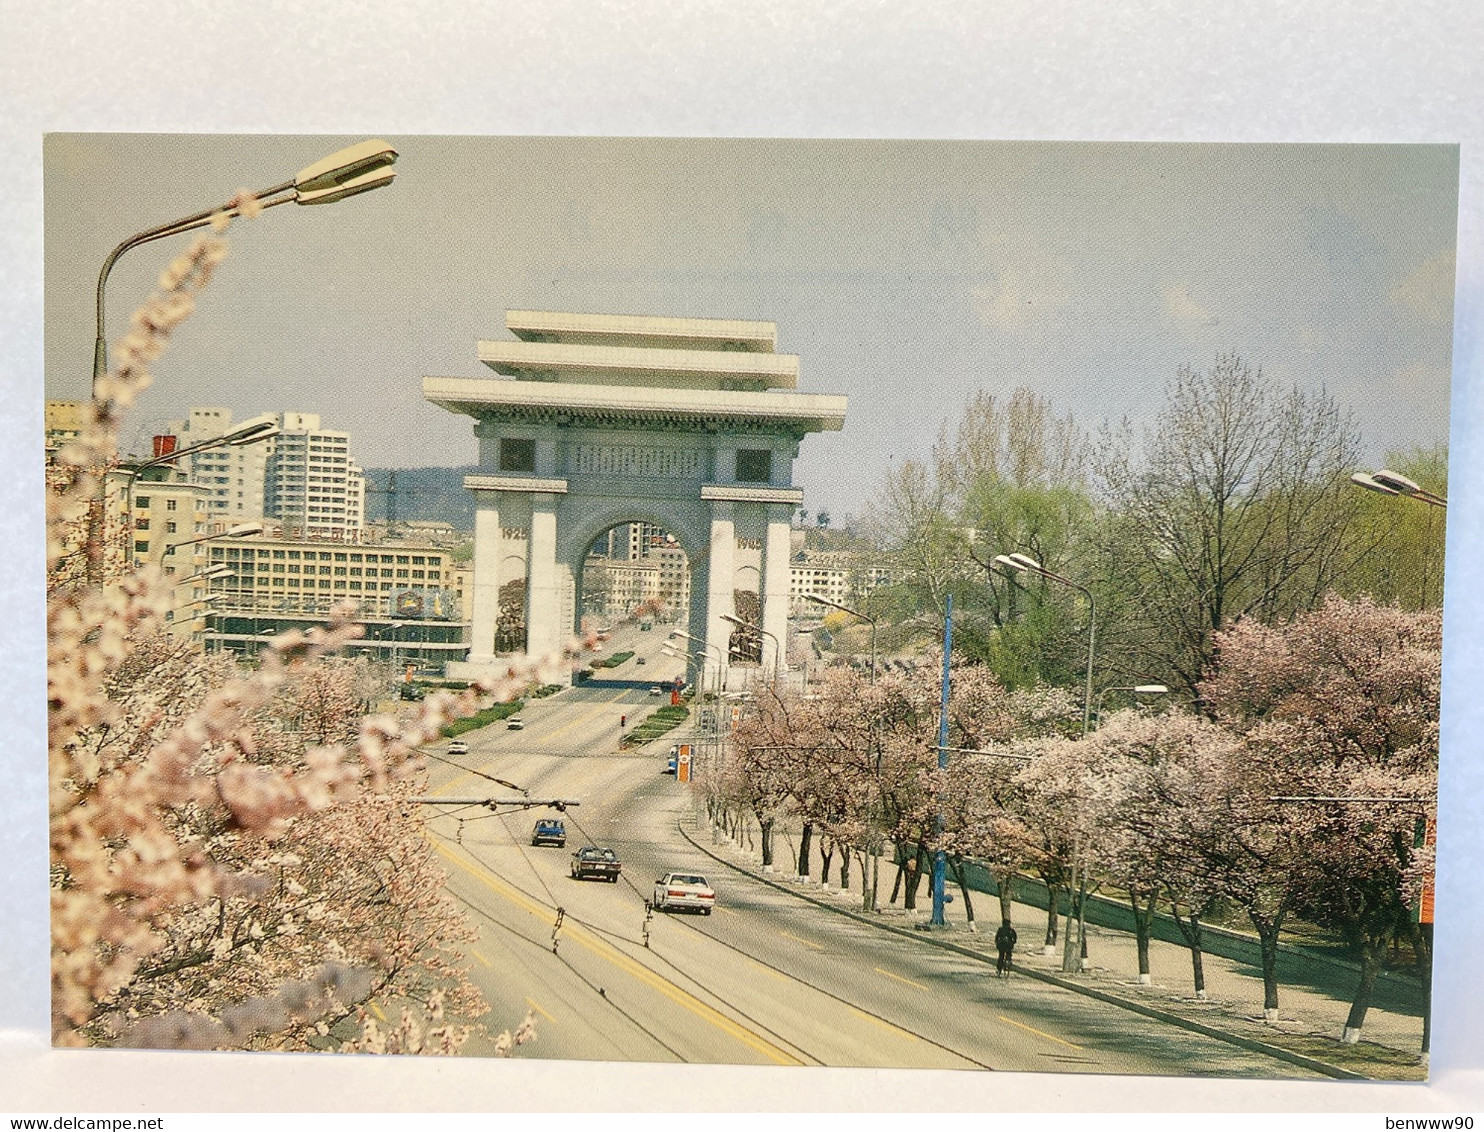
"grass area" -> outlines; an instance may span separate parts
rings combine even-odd
[[[440,729],[442,735],[451,738],[505,719],[519,712],[525,705],[525,699],[518,699],[513,701],[493,705],[470,716],[452,721]]]
[[[689,717],[689,708],[683,706],[667,706],[660,708],[624,736],[621,742],[621,747],[632,747],[652,741],[672,730]]]

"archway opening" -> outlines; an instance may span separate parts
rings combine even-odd
[[[593,676],[608,681],[640,682],[667,690],[695,681],[698,660],[689,655],[699,647],[674,633],[687,631],[692,603],[692,573],[689,558],[677,538],[658,524],[639,520],[611,526],[591,541],[584,555],[578,589],[579,625],[583,631],[600,633],[609,659],[624,658],[611,668],[595,667]]]

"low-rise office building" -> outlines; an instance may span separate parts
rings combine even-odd
[[[378,658],[432,667],[463,656],[467,626],[457,594],[455,565],[449,549],[406,542],[354,543],[286,538],[220,539],[206,543],[208,566],[226,565],[228,573],[211,581],[215,615],[207,637],[208,647],[256,654],[274,633],[326,623],[333,607],[348,600],[359,606],[358,622],[364,626],[364,637],[351,648]]]

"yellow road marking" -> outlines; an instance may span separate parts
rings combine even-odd
[[[863,1012],[851,1006],[849,1011],[856,1016],[889,1030],[914,1041],[919,1041],[917,1036],[877,1017]]]
[[[780,935],[815,950],[820,951],[824,950],[823,946],[808,940],[793,935],[784,931],[780,931]]]
[[[740,914],[733,910],[718,906],[714,906],[712,911],[721,913],[730,916],[735,916]]]
[[[793,981],[790,977],[760,963],[749,959],[748,962],[753,967],[782,981],[789,982]]]
[[[531,1008],[552,1023],[556,1024],[556,1019],[531,998],[527,997],[525,1000]]]
[[[930,989],[924,985],[903,977],[881,968],[877,967],[872,969],[877,973],[905,984],[924,991],[929,991]]]
[[[596,937],[570,923],[565,926],[565,938],[603,959],[720,1030],[778,1064],[803,1065],[801,1060],[746,1028]],[[507,885],[482,866],[476,868],[441,844],[436,847],[438,853],[515,906],[544,920],[550,917],[554,910],[539,904]]]
[[[369,1004],[371,1009],[382,1022],[387,1021],[385,1014],[374,1001]]]
[[[1082,1049],[1082,1047],[1029,1026],[1002,1015],[998,1019],[1007,1023],[1049,1040],[1076,1050]]]
[[[490,968],[492,965],[477,949],[471,948],[470,950],[472,955],[483,965]]]

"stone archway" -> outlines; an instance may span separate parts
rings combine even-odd
[[[507,558],[524,562],[526,650],[537,655],[557,650],[577,627],[582,557],[600,531],[624,522],[652,522],[677,536],[691,568],[690,635],[706,643],[708,675],[728,652],[739,577],[756,586],[763,664],[783,669],[789,582],[790,521],[804,494],[792,484],[792,466],[804,435],[843,427],[846,397],[796,393],[798,358],[775,353],[776,329],[770,322],[507,311],[506,324],[516,340],[480,341],[479,359],[505,379],[424,378],[424,397],[446,409],[476,418],[481,470],[464,481],[477,500],[469,667],[494,663],[501,586],[509,582]]]

